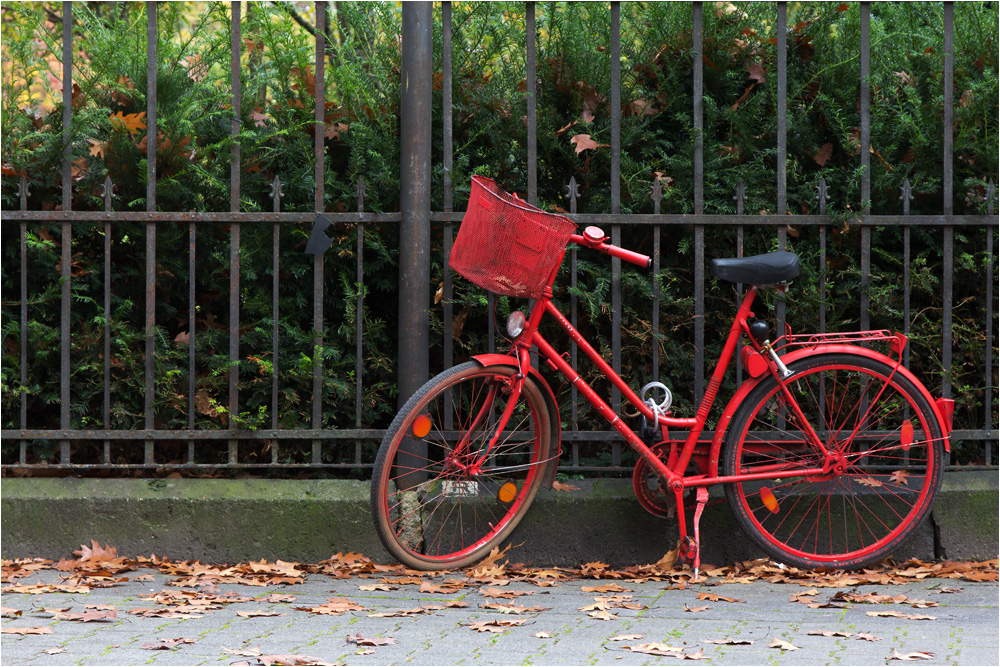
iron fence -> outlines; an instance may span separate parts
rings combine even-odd
[[[18,428],[3,431],[3,443],[18,442],[17,454],[2,461],[5,474],[40,465],[68,469],[151,469],[165,465],[157,457],[157,443],[181,440],[187,443],[187,460],[170,468],[257,468],[370,469],[360,443],[380,440],[385,430],[366,427],[362,420],[364,292],[359,289],[356,300],[355,418],[353,428],[323,428],[322,362],[312,366],[311,424],[296,429],[278,428],[278,367],[285,362],[279,344],[278,277],[287,248],[279,247],[281,225],[313,222],[324,209],[324,145],[322,132],[316,132],[315,213],[282,213],[283,183],[276,177],[272,185],[273,212],[240,211],[240,142],[234,141],[231,158],[229,212],[173,212],[157,210],[157,161],[147,161],[146,211],[113,211],[113,183],[104,181],[104,211],[73,211],[70,154],[71,86],[63,86],[62,211],[27,211],[28,184],[22,176],[19,187],[20,211],[2,211],[3,225],[18,225],[20,262],[19,340],[28,341],[28,225],[58,223],[61,229],[60,366],[59,428],[32,428],[26,393],[20,394]],[[205,225],[227,224],[229,231],[228,429],[196,429],[195,280],[189,283],[188,429],[157,429],[154,415],[157,260],[157,225],[187,223],[190,272],[194,276],[197,239]],[[662,188],[658,180],[651,191],[653,214],[621,213],[621,48],[620,4],[612,1],[610,38],[611,182],[610,211],[600,214],[577,214],[578,187],[572,178],[566,187],[571,217],[579,223],[609,226],[612,243],[620,243],[623,228],[640,226],[652,228],[654,273],[661,270],[661,233],[672,228],[693,228],[694,327],[694,390],[696,402],[704,392],[705,304],[705,229],[719,224],[735,231],[734,254],[743,256],[746,227],[773,227],[779,248],[786,248],[787,60],[788,56],[786,2],[776,3],[777,67],[777,197],[775,214],[751,215],[744,212],[745,188],[741,182],[734,192],[736,215],[707,213],[704,206],[703,83],[702,61],[703,3],[695,2],[692,11],[693,55],[694,197],[692,214],[661,213]],[[430,3],[404,3],[402,57],[407,84],[402,96],[400,212],[366,213],[364,181],[357,184],[357,212],[323,212],[332,221],[357,226],[356,280],[364,284],[365,224],[401,225],[400,290],[429,288],[429,262],[424,252],[432,224],[443,231],[442,262],[445,266],[462,212],[454,210],[452,113],[443,113],[443,211],[430,211],[431,93],[433,82]],[[900,215],[859,214],[853,223],[860,226],[862,286],[859,308],[860,328],[869,329],[872,232],[879,227],[900,227],[904,238],[904,333],[909,333],[911,229],[941,229],[945,269],[941,277],[942,361],[946,371],[952,364],[954,229],[985,227],[990,254],[995,242],[994,185],[987,190],[987,215],[953,214],[953,61],[946,56],[944,75],[943,215],[910,215],[910,182],[902,183]],[[144,428],[125,430],[110,427],[112,226],[124,222],[145,224],[145,323]],[[273,359],[271,427],[251,431],[239,428],[233,418],[241,410],[237,363],[240,357],[241,226],[252,224],[273,226]],[[103,428],[75,429],[71,422],[72,377],[71,342],[73,224],[101,224],[104,230]],[[564,439],[569,445],[562,465],[571,472],[623,471],[621,449],[616,432],[582,430],[578,422],[578,399],[573,388]],[[399,396],[404,400],[427,379],[430,332],[425,303],[400,300]],[[993,408],[995,277],[993,259],[987,263],[985,284],[984,408],[980,423],[957,423],[954,439],[982,442],[985,463],[992,463],[998,432]],[[538,175],[535,2],[526,2],[526,50],[527,202],[538,204]],[[861,201],[871,200],[871,114],[869,96],[871,2],[861,2],[860,107]],[[157,69],[157,2],[147,3],[147,155],[156,153]],[[323,125],[327,4],[315,3],[315,121]],[[827,185],[821,179],[816,186],[816,213],[794,216],[795,225],[818,228],[820,274],[824,274],[832,218],[826,213]],[[611,366],[620,373],[622,361],[622,271],[619,259],[611,267]],[[441,84],[445,110],[452,110],[452,6],[441,2],[443,49]],[[314,256],[311,302],[315,348],[324,343],[324,257]],[[241,4],[233,1],[231,31],[232,108],[241,108]],[[454,364],[453,274],[444,270],[442,362],[446,368]],[[63,2],[63,81],[72,80],[73,2]],[[611,465],[581,464],[580,444],[610,442]],[[29,460],[28,443],[39,440],[59,441],[58,460],[41,464]],[[272,442],[270,462],[240,461],[240,442]],[[71,457],[71,442],[103,442],[100,461],[80,462]],[[281,442],[312,443],[309,461],[281,462]],[[205,442],[228,443],[225,462],[199,463],[196,452]],[[112,443],[142,448],[142,463],[113,462]],[[954,35],[953,4],[944,2],[944,52],[951,55]],[[650,316],[654,340],[661,333],[659,285],[654,280]],[[336,464],[324,460],[323,452],[331,447],[354,453]],[[575,249],[568,253],[570,284],[576,286],[578,270]],[[20,345],[20,382],[25,386],[29,349]],[[653,380],[659,380],[659,347],[651,348]],[[947,371],[937,392],[948,398],[953,392]],[[576,295],[571,297],[570,318],[575,327],[580,316]],[[621,406],[620,392],[614,388],[610,403],[617,412]],[[821,297],[819,327],[825,332],[827,314]],[[494,352],[496,335],[490,318],[489,351]],[[780,330],[786,317],[783,302],[776,311]],[[239,136],[239,120],[232,118],[232,138]]]

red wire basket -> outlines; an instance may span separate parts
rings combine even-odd
[[[576,224],[564,216],[545,212],[504,191],[490,178],[473,176],[469,204],[450,254],[450,267],[477,286],[500,295],[523,298],[539,298],[553,273],[561,261],[566,244],[576,229]]]

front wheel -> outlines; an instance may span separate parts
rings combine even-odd
[[[775,478],[726,484],[727,500],[746,533],[773,559],[803,568],[824,567],[860,568],[887,557],[910,536],[929,512],[942,481],[943,437],[932,407],[919,389],[887,363],[858,354],[828,353],[803,357],[788,366],[794,374],[786,384],[807,421],[833,458],[826,458],[806,437],[807,426],[799,422],[775,379],[768,377],[751,391],[735,412],[722,455],[722,475],[772,474]],[[830,471],[821,475],[802,476],[799,471],[825,467]]]
[[[502,366],[482,366],[472,361],[446,370],[425,384],[400,410],[383,439],[374,467],[371,495],[372,514],[378,535],[389,552],[407,567],[423,570],[462,568],[481,560],[515,528],[537,493],[552,446],[552,420],[543,392],[531,378],[526,378],[512,414],[492,449],[487,452],[487,446],[497,432],[498,421],[508,403],[517,368]]]

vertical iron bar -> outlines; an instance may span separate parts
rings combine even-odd
[[[356,386],[355,425],[356,429],[361,429],[362,419],[363,391],[363,316],[364,310],[363,275],[364,222],[359,222],[357,228],[356,251],[357,255],[356,264],[357,297],[356,302],[356,355],[355,368]],[[365,183],[363,178],[359,178],[357,188],[357,212],[364,212]],[[362,443],[359,439],[355,444],[355,464],[361,464],[361,457]]]
[[[746,195],[745,185],[742,180],[737,183],[736,195],[733,197],[736,201],[736,211],[737,215],[743,215],[745,207]],[[744,254],[744,226],[741,224],[737,226],[737,257],[742,258]],[[735,355],[736,367],[736,380],[737,386],[742,385],[743,379],[743,369],[740,354]],[[743,288],[742,283],[737,283],[737,306],[743,296]]]
[[[703,90],[703,2],[694,2],[693,9],[693,125],[695,134],[693,163],[694,177],[694,214],[699,215],[704,213],[704,168],[703,151],[704,147]],[[694,225],[694,316],[695,368],[694,397],[695,405],[700,404],[704,389],[704,226]]]
[[[230,226],[229,309],[229,429],[238,429],[239,401],[239,371],[240,283],[240,222],[232,222]],[[233,0],[231,4],[231,100],[233,115],[231,122],[231,135],[233,142],[230,167],[231,189],[230,212],[240,212],[240,172],[241,148],[239,138],[241,119],[241,1]],[[230,465],[236,465],[238,458],[238,440],[229,440],[228,445],[228,460]]]
[[[611,5],[610,22],[610,40],[611,136],[611,212],[615,220],[620,213],[621,157],[621,55],[620,2],[613,1]],[[612,263],[612,363],[615,373],[621,375],[622,315],[622,286],[621,259],[613,258]],[[612,444],[612,466],[619,466],[621,459],[621,443],[619,439],[615,439]],[[621,391],[616,387],[612,388],[612,409],[618,414],[621,409]],[[621,245],[621,225],[616,222],[612,226],[612,244]]]
[[[188,228],[188,260],[189,284],[188,337],[188,429],[193,431],[196,427],[196,418],[197,410],[195,401],[197,390],[196,352],[196,318],[197,314],[196,293],[196,278],[197,274],[196,247],[197,238],[196,223],[190,222]],[[187,464],[194,464],[196,456],[194,440],[188,440]]]
[[[652,381],[659,381],[659,357],[660,345],[658,337],[659,333],[660,298],[660,289],[659,274],[661,266],[661,225],[655,224],[653,230],[653,267],[652,284],[653,292],[652,315]],[[654,214],[659,216],[662,198],[662,183],[658,175],[654,180],[651,196],[653,200]]]
[[[155,425],[154,405],[155,393],[155,362],[156,260],[156,223],[150,220],[146,225],[145,319],[145,375],[144,428],[151,431]],[[152,212],[156,211],[156,136],[157,132],[156,115],[157,89],[157,1],[147,3],[147,172],[146,211]],[[152,465],[154,461],[154,440],[146,440],[144,446],[144,465]]]
[[[871,152],[870,81],[870,2],[862,1],[860,6],[860,143],[862,172],[861,189],[861,208],[865,214],[870,214],[871,184]],[[861,271],[860,308],[860,328],[867,331],[870,327],[870,319],[871,227],[866,225],[861,228]]]
[[[61,224],[61,274],[60,377],[60,427],[67,431],[71,426],[70,364],[71,360],[71,285],[72,251],[72,222],[66,221]],[[62,71],[63,115],[62,139],[63,143],[62,178],[62,210],[72,211],[72,154],[71,133],[72,111],[72,2],[62,2]],[[60,443],[60,463],[65,465],[70,463],[70,442],[63,439]]]
[[[314,139],[315,161],[315,211],[321,214],[325,209],[325,146],[324,142],[325,114],[325,62],[326,2],[318,1],[315,4],[316,19],[315,70],[315,122]],[[313,347],[312,414],[312,428],[318,430],[322,428],[322,408],[323,394],[322,373],[323,369],[321,348],[323,344],[324,294],[324,270],[323,253],[319,253],[314,256],[313,309],[314,331]],[[321,463],[321,440],[312,440],[311,463]]]
[[[19,225],[20,279],[20,362],[19,380],[21,388],[20,395],[20,416],[19,423],[22,430],[27,429],[27,392],[25,388],[27,384],[27,355],[28,343],[27,320],[27,283],[28,279],[27,266],[27,224],[24,220]],[[27,210],[27,199],[29,195],[29,188],[26,178],[22,173],[19,180],[19,188],[18,195],[21,211]],[[22,465],[26,464],[26,441],[22,440],[19,443],[19,460]]]
[[[103,290],[104,304],[103,367],[103,429],[110,430],[110,372],[111,338],[111,244],[112,229],[110,220],[104,222],[104,283]],[[106,212],[112,212],[113,184],[110,178],[106,176],[103,186],[104,207]],[[110,440],[105,440],[103,444],[103,464],[110,465]]]
[[[452,86],[452,7],[451,2],[444,1],[442,5],[442,36],[443,102],[442,106],[443,160],[443,200],[445,212],[453,212],[453,186],[452,181],[453,159]],[[454,236],[452,222],[445,222],[443,229],[443,284],[442,291],[444,348],[443,353],[444,368],[447,369],[454,365],[453,334],[452,273],[450,269],[450,257]],[[445,415],[445,430],[452,430],[452,411],[448,410]]]
[[[944,86],[943,151],[944,155],[943,172],[943,214],[950,217],[953,213],[953,92],[954,70],[953,44],[954,32],[954,3],[949,1],[944,3]],[[943,300],[942,365],[944,369],[942,397],[951,398],[952,355],[953,283],[953,228],[949,225],[943,228],[943,249],[942,284]]]
[[[536,43],[536,27],[535,2],[526,2],[526,116],[527,130],[527,189],[528,203],[537,206],[537,124],[536,120],[537,102]]]
[[[577,258],[577,245],[573,244],[570,251],[571,261],[570,271],[571,275],[571,291],[570,304],[571,322],[574,328],[578,328],[578,298],[575,292],[578,285]],[[579,430],[578,411],[579,407],[578,398],[578,391],[575,385],[571,385],[571,429],[575,433]],[[575,178],[571,176],[567,189],[567,197],[569,204],[571,216],[575,216],[577,212],[577,201],[579,193]],[[579,466],[579,441],[572,440],[571,465]],[[576,370],[578,362],[578,347],[575,341],[571,341],[571,366]]]
[[[986,258],[987,264],[987,292],[985,314],[986,312],[985,356],[984,429],[988,430],[992,429],[992,368],[993,364],[992,353],[993,349],[994,275],[995,256],[994,251],[994,226],[987,226]],[[994,197],[997,189],[994,182],[991,178],[986,194],[987,202],[987,214],[991,217],[995,215],[994,208]],[[991,465],[992,459],[992,440],[986,440],[985,465]]]
[[[820,298],[819,325],[820,333],[826,333],[826,301],[827,261],[827,227],[823,224],[819,229],[819,246],[820,250],[819,269],[820,276],[819,293]],[[818,207],[820,215],[826,215],[826,205],[830,198],[827,185],[824,178],[820,176],[816,198],[819,203]]]
[[[911,228],[908,224],[903,227],[903,237],[904,297],[904,335],[908,337],[910,330],[910,309],[911,301],[910,297],[911,277]],[[904,179],[900,198],[903,202],[903,216],[910,216],[910,203],[913,198],[911,186],[908,179]],[[904,366],[909,367],[910,345],[908,341],[904,349],[902,358]]]
[[[776,211],[779,216],[787,213],[787,42],[787,2],[778,2],[777,7],[777,184],[777,194]],[[775,308],[777,329],[774,335],[776,338],[785,334],[786,302],[780,293]],[[786,248],[786,229],[784,225],[779,225],[777,234],[779,251]]]
[[[280,347],[279,342],[280,294],[279,282],[280,272],[280,226],[279,222],[274,222],[272,230],[272,384],[272,429],[277,430],[279,426],[279,360]],[[276,174],[272,183],[273,212],[279,213],[281,209],[281,199],[283,195],[282,184],[279,178]],[[271,455],[272,463],[278,463],[279,446],[278,441],[273,441],[271,449]]]

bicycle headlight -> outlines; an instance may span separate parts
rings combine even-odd
[[[515,338],[521,334],[525,327],[526,323],[526,319],[522,312],[518,311],[514,311],[509,315],[506,325],[507,333],[513,338]]]

